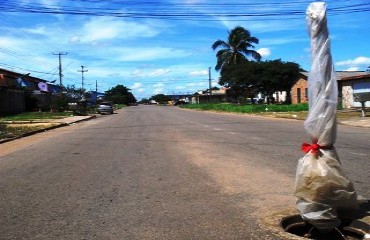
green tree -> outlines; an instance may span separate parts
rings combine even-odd
[[[73,102],[73,101],[75,102],[81,99],[85,92],[85,90],[81,88],[76,88],[75,85],[69,85],[63,89],[65,92],[65,97],[67,100],[68,101]]]
[[[55,100],[54,100],[52,106],[51,104],[51,108],[56,110],[60,112],[67,110],[69,107],[68,103],[79,102],[77,101],[81,100],[85,93],[85,90],[81,88],[76,88],[75,85],[67,85],[69,86],[65,87],[62,88],[63,94]]]
[[[157,95],[153,95],[150,99],[151,100],[153,100],[157,102],[158,103],[162,103],[160,104],[167,103],[169,101],[171,101],[171,98],[163,94],[155,94]]]
[[[259,91],[263,93],[267,96],[268,104],[272,98],[273,93],[280,91],[287,91],[287,103],[291,102],[290,96],[290,92],[291,88],[296,80],[298,79],[300,68],[297,63],[289,62],[284,62],[280,59],[276,59],[271,61],[261,62],[261,67],[262,71],[261,71],[258,79],[258,83]]]
[[[212,50],[220,49],[216,54],[217,59],[217,63],[215,69],[218,71],[228,66],[235,65],[245,61],[248,61],[248,57],[251,57],[259,62],[262,56],[256,51],[250,48],[254,48],[254,44],[258,44],[259,40],[255,37],[251,36],[251,33],[243,27],[237,26],[229,32],[228,40],[226,41],[222,40],[218,40],[212,44]]]
[[[268,104],[274,92],[281,91],[286,91],[288,97],[287,102],[290,103],[290,90],[295,81],[298,77],[300,69],[298,64],[291,62],[284,62],[279,59],[276,60],[260,62],[244,62],[236,66],[226,68],[221,71],[221,76],[218,83],[229,88],[228,93],[229,97],[236,99],[244,99],[247,97],[253,98],[256,93],[262,93],[267,96]]]
[[[130,89],[122,85],[118,85],[107,91],[105,91],[105,99],[112,102],[116,104],[123,104],[128,105],[134,103],[136,103],[136,99],[133,94],[132,94]]]
[[[219,80],[219,84],[228,88],[227,92],[228,98],[235,102],[244,103],[247,98],[251,98],[252,103],[255,93],[259,93],[258,92],[257,78],[259,71],[260,73],[259,66],[256,62],[243,62],[236,66],[236,65],[225,68],[221,70],[221,75]]]
[[[150,102],[149,98],[142,98],[143,99],[139,102],[143,104],[148,104]]]

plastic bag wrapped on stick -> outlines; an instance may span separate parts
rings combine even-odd
[[[312,64],[308,79],[309,113],[304,123],[305,129],[311,138],[312,144],[304,143],[301,148],[306,154],[298,163],[296,177],[295,195],[297,199],[296,205],[303,218],[321,231],[328,231],[340,225],[340,220],[337,212],[338,208],[354,208],[358,207],[357,195],[352,183],[344,173],[338,156],[334,147],[337,132],[336,113],[338,93],[337,82],[331,56],[329,35],[327,26],[326,11],[326,4],[323,2],[312,2],[307,9],[307,19],[308,29],[311,41],[311,57]]]

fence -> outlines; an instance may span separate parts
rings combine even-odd
[[[4,88],[0,88],[0,113],[1,115],[8,114],[20,113],[25,111],[26,109],[25,98],[24,91],[15,89]]]
[[[30,96],[23,89],[0,88],[0,115],[14,114],[32,110],[44,110],[49,108],[59,97],[50,93],[44,93],[39,91],[31,93],[31,98],[26,96]],[[29,102],[34,99],[35,103],[33,107]]]

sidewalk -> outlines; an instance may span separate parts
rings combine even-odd
[[[49,122],[56,123],[67,124],[67,125],[75,123],[82,121],[88,120],[97,117],[94,115],[90,116],[76,116],[59,119],[56,119]]]
[[[90,115],[92,116],[75,116],[59,119],[49,120],[45,123],[50,125],[40,129],[24,133],[19,136],[6,138],[2,139],[0,137],[0,144],[7,142],[24,137],[36,134],[42,132],[46,131],[65,126],[83,121],[89,120],[97,117],[94,115]],[[33,121],[22,121],[21,125],[22,124],[26,124],[27,126],[27,123],[32,124],[36,123],[37,125],[37,122]]]
[[[354,118],[345,120],[340,121],[342,120],[337,121],[341,124],[350,126],[361,127],[370,128],[370,117],[358,117]]]

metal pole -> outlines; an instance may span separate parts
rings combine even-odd
[[[59,77],[60,93],[60,97],[62,97],[62,76],[63,78],[62,69],[62,63],[61,56],[63,55],[67,55],[66,51],[65,53],[60,52],[58,53],[53,53],[53,55],[58,55],[59,57]]]
[[[88,72],[88,70],[84,70],[84,67],[86,66],[81,66],[82,70],[76,70],[82,73],[82,91],[84,88],[84,72]]]

